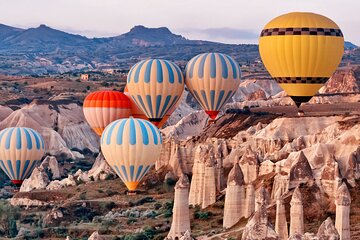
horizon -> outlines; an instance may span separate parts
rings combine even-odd
[[[360,17],[357,17],[356,9],[360,8],[360,3],[349,0],[342,1],[341,5],[334,0],[329,1],[321,0],[314,2],[307,0],[300,2],[293,0],[285,2],[278,0],[272,1],[271,3],[259,1],[248,2],[244,0],[228,0],[226,5],[214,0],[207,1],[203,0],[193,2],[189,0],[181,1],[171,1],[159,0],[150,3],[143,0],[137,0],[130,2],[121,2],[110,0],[103,2],[79,0],[75,1],[65,0],[58,2],[50,2],[43,0],[31,1],[31,5],[23,0],[17,0],[9,2],[0,2],[0,22],[6,25],[21,28],[32,28],[44,24],[52,28],[73,34],[77,34],[91,38],[107,37],[116,36],[126,32],[134,26],[141,25],[151,28],[168,27],[172,32],[193,40],[203,40],[235,44],[257,44],[260,32],[264,25],[276,16],[289,12],[298,11],[309,11],[324,15],[335,21],[341,28],[347,40],[359,46],[360,32],[353,30],[360,25]],[[203,10],[200,15],[197,9]],[[211,17],[215,15],[220,17]]]

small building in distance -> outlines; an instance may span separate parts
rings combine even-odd
[[[81,74],[80,76],[80,80],[83,81],[89,81],[89,74]]]

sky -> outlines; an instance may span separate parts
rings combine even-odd
[[[360,0],[355,0],[0,0],[0,23],[23,28],[36,27],[41,24],[45,24],[53,28],[90,37],[105,37],[119,35],[128,31],[135,25],[143,25],[149,27],[167,27],[176,34],[180,34],[189,39],[197,39],[239,44],[244,43],[257,43],[259,34],[264,25],[274,17],[288,12],[299,11],[315,12],[327,16],[336,22],[342,30],[347,41],[360,45]]]

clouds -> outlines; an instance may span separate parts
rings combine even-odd
[[[247,30],[234,28],[222,27],[219,28],[212,28],[200,29],[198,28],[180,29],[177,30],[186,36],[191,36],[192,38],[196,37],[212,41],[220,41],[230,43],[256,43],[259,36],[259,33],[255,30]]]

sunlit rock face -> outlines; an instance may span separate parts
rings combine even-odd
[[[0,122],[0,129],[17,126],[28,127],[32,128],[39,132],[44,139],[46,147],[46,152],[52,155],[57,155],[64,154],[69,158],[77,159],[77,156],[70,150],[75,148],[80,150],[87,149],[93,152],[98,152],[99,139],[91,129],[89,125],[85,121],[81,106],[75,103],[65,102],[56,102],[48,101],[42,102],[34,101],[34,102],[19,109],[12,112],[8,111],[10,114]]]

